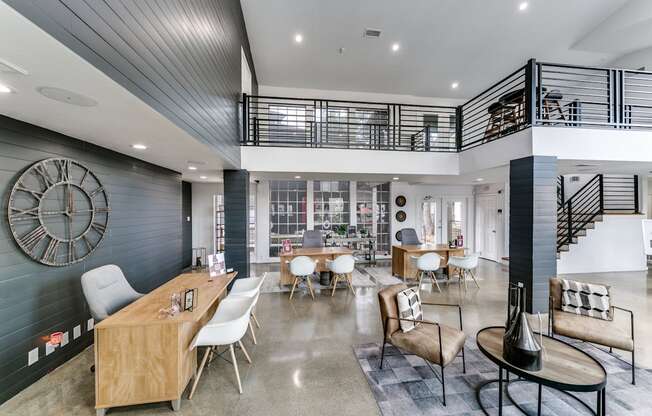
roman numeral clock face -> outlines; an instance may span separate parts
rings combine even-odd
[[[8,220],[14,238],[23,251],[33,259],[43,264],[51,266],[65,266],[82,261],[94,251],[103,239],[108,227],[110,207],[107,193],[95,174],[85,166],[73,160],[65,158],[53,158],[38,162],[29,167],[17,180],[11,192],[8,207]]]

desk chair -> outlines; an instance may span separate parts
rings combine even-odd
[[[306,230],[303,235],[302,242],[302,248],[319,248],[324,247],[324,240],[322,234],[320,230]]]
[[[422,244],[418,237],[415,229],[411,228],[404,228],[399,231],[401,235],[401,245],[420,245]]]
[[[355,265],[355,258],[350,255],[342,255],[333,260],[327,260],[327,265],[329,269],[333,274],[332,285],[332,291],[331,296],[334,295],[338,280],[342,278],[346,279],[349,288],[355,297],[356,295],[352,285],[352,275]]]
[[[307,283],[311,297],[314,301],[314,294],[311,282],[311,277],[315,271],[317,262],[306,256],[297,256],[289,262],[290,272],[294,277],[293,285],[290,294],[290,300],[292,300],[293,294],[296,287],[300,280],[305,280]]]
[[[420,256],[411,256],[412,259],[416,260],[417,264],[418,288],[420,291],[422,282],[424,276],[427,276],[431,281],[437,288],[440,293],[441,289],[438,283],[436,278],[435,273],[440,267],[442,262],[442,257],[435,253],[426,253]]]
[[[121,269],[116,265],[106,265],[91,270],[85,273],[81,277],[81,286],[92,317],[95,323],[97,323],[143,296],[143,294],[136,292],[128,282]],[[95,365],[91,365],[91,371],[95,372]]]
[[[472,254],[467,256],[452,256],[449,258],[448,265],[457,269],[459,278],[460,288],[463,282],[464,284],[464,288],[467,289],[466,281],[467,273],[469,274],[474,282],[479,289],[480,287],[478,283],[474,274],[474,270],[477,269],[479,262],[479,255],[475,254]]]
[[[228,345],[237,380],[239,393],[242,394],[242,389],[237,362],[234,349],[234,344],[238,343],[247,361],[251,364],[251,359],[241,340],[245,334],[249,324],[251,311],[254,304],[254,299],[249,297],[228,297],[220,303],[214,315],[197,334],[191,343],[191,349],[201,346],[207,347],[202,359],[201,363],[194,377],[193,383],[188,399],[192,399],[203,370],[208,360],[214,349],[219,346]]]
[[[257,328],[261,327],[255,315],[255,309],[260,293],[260,289],[267,276],[267,272],[261,277],[255,277],[236,279],[227,298],[240,297],[244,297],[253,299],[253,304],[251,312],[251,317]],[[249,327],[254,345],[257,345],[257,342],[254,330],[250,319]]]

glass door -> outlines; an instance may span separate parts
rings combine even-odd
[[[445,210],[443,213],[443,221],[446,226],[445,229],[445,233],[441,242],[446,243],[455,240],[461,235],[464,240],[465,247],[467,244],[466,210],[467,206],[465,198],[447,198],[444,200]]]
[[[420,219],[421,225],[420,230],[421,241],[426,244],[435,244],[441,242],[441,214],[440,210],[441,204],[440,199],[431,199],[422,202],[421,206]]]

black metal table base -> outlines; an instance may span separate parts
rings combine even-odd
[[[499,368],[499,378],[485,381],[476,388],[476,397],[481,410],[483,411],[485,415],[490,416],[481,399],[481,392],[484,387],[490,384],[499,383],[499,388],[498,392],[499,396],[498,415],[502,416],[503,398],[503,382],[505,385],[505,392],[507,397],[515,407],[525,415],[532,416],[531,414],[514,400],[509,390],[509,385],[518,382],[525,382],[534,383],[534,382],[521,378],[511,381],[509,379],[509,373],[506,372],[506,378],[504,382],[502,376],[503,370]],[[596,410],[583,400],[568,391],[557,389],[547,386],[572,398],[583,405],[592,415],[599,416],[606,416],[606,388],[597,391],[596,406]],[[542,385],[538,383],[537,416],[541,416],[542,408]]]

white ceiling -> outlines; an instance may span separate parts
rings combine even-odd
[[[0,114],[31,123],[147,161],[182,173],[184,179],[198,182],[221,180],[221,173],[224,163],[219,155],[175,125],[118,84],[1,1],[0,3],[0,58],[28,71],[28,75],[0,73],[0,83],[10,86],[15,92],[8,94],[0,94]],[[62,88],[89,97],[98,102],[97,107],[79,107],[51,100],[39,94],[35,89],[44,86]],[[138,151],[131,148],[133,143],[141,143],[149,146],[146,151]],[[188,171],[188,161],[199,162],[197,171]],[[208,176],[205,181],[199,176]]]
[[[523,13],[517,9],[522,0],[273,0],[241,0],[259,83],[263,85],[323,89],[359,91],[442,97],[471,97],[522,65],[531,57],[543,61],[590,65],[603,65],[632,50],[652,46],[652,0],[529,0],[529,6]],[[362,32],[365,27],[382,29],[381,39],[363,39]],[[295,33],[303,34],[303,42],[299,46],[293,40]],[[398,53],[391,52],[392,42],[400,42]],[[459,81],[460,87],[453,91],[450,86],[453,81]],[[346,48],[343,56],[338,53],[340,47]]]

